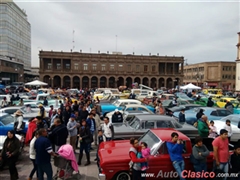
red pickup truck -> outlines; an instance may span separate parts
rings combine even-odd
[[[184,144],[183,157],[185,161],[185,169],[193,171],[193,166],[190,160],[190,156],[192,152],[192,144],[190,139],[186,136],[180,132],[173,129],[151,129],[145,133],[141,138],[140,136],[139,142],[146,142],[151,150],[151,154],[148,161],[149,169],[147,169],[148,177],[145,179],[161,179],[164,173],[169,174],[175,171],[169,156],[167,147],[166,146],[166,142],[171,141],[171,136],[172,132],[176,132],[179,134],[179,138],[183,140]],[[100,144],[98,153],[99,159],[98,163],[99,171],[99,180],[131,180],[129,173],[129,165],[130,159],[129,154],[129,150],[131,146],[129,140],[121,140],[119,141],[104,142]],[[208,169],[212,171],[213,161],[213,153],[211,152],[207,159]],[[211,141],[209,144],[211,145]],[[210,151],[213,149],[209,149]]]

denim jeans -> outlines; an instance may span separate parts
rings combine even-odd
[[[88,143],[81,142],[80,145],[80,154],[84,153],[83,152],[83,150],[84,150],[86,154],[90,152],[90,145],[92,144],[86,144]]]
[[[44,180],[44,174],[45,172],[47,176],[47,180],[52,180],[53,174],[51,163],[46,163],[48,164],[38,164],[38,175],[39,175],[38,179],[40,180]]]
[[[173,162],[173,166],[178,174],[180,178],[180,180],[186,180],[181,176],[182,174],[183,169],[184,171],[185,165],[184,160],[180,160],[182,161],[175,161]]]
[[[202,172],[202,171],[206,172],[207,170],[207,164],[205,163],[201,163],[199,164],[195,164],[194,167],[195,172]],[[196,178],[196,180],[205,180],[205,178]]]
[[[132,174],[132,179],[135,180],[145,180],[146,178],[145,177],[140,174],[142,173],[147,173],[144,171],[140,171],[142,170],[136,171],[138,170],[133,169]]]
[[[215,172],[216,168],[218,168],[224,172],[227,173],[229,172],[229,169],[228,162],[224,163],[221,163],[221,161],[219,167],[216,166],[216,162],[214,159],[213,164],[213,168]],[[227,180],[227,177],[222,178],[225,180]]]

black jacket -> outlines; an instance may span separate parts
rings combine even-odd
[[[119,111],[119,114],[115,113],[112,115],[112,123],[122,123],[123,121],[123,117],[121,113]]]
[[[65,144],[66,144],[66,143],[68,136],[68,131],[65,125],[63,124],[62,123],[61,125],[54,127],[52,131],[50,132],[48,137],[49,137],[50,140],[54,145],[61,146]]]
[[[88,126],[83,126],[79,128],[79,136],[82,138],[82,142],[79,143],[84,143],[89,144],[93,142],[93,137]]]
[[[71,111],[70,110],[68,111],[65,110],[63,114],[63,119],[66,126],[69,120],[71,115]]]
[[[207,105],[207,107],[213,107],[214,103],[212,100],[208,100]]]
[[[236,173],[240,172],[240,155],[238,155],[235,153],[231,155],[230,163],[232,167],[231,168],[231,173]]]
[[[20,147],[20,143],[19,139],[15,136],[14,135],[13,139],[6,138],[6,139],[3,144],[3,148],[0,154],[0,157],[7,158],[6,156],[6,152],[10,152],[12,155],[13,156],[18,156],[19,154]]]
[[[87,110],[83,111],[81,111],[83,110],[79,111],[79,116],[81,120],[84,119],[86,120],[89,114]]]

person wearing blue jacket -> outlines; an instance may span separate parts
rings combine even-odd
[[[171,135],[172,141],[166,143],[170,157],[171,160],[175,169],[178,174],[180,178],[180,180],[186,180],[181,176],[182,174],[183,169],[184,171],[185,165],[182,155],[184,144],[183,146],[183,141],[179,139],[179,135],[175,132],[174,131]]]

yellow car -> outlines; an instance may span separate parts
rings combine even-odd
[[[217,106],[221,108],[224,108],[226,104],[228,101],[232,102],[232,103],[235,107],[236,103],[236,99],[232,98],[221,98],[220,100],[216,102]]]
[[[212,100],[217,101],[218,101],[224,96],[219,94],[218,94],[216,95],[210,95],[211,98],[212,96]]]

